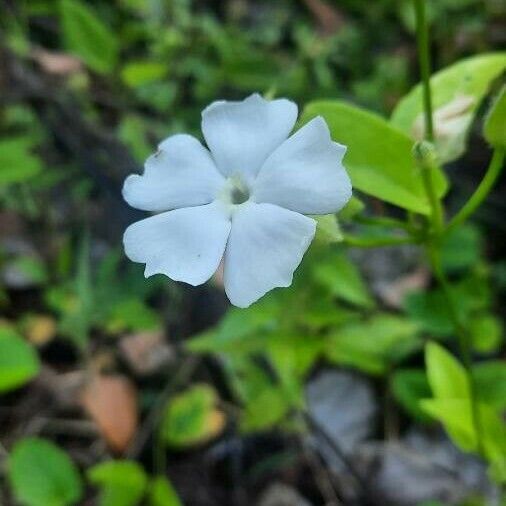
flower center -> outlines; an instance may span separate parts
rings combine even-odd
[[[239,205],[249,200],[250,196],[250,191],[248,187],[242,179],[238,175],[233,175],[227,179],[225,186],[222,193],[222,201],[229,204],[234,205]]]
[[[249,194],[248,190],[238,187],[234,186],[231,191],[230,198],[231,196],[231,203],[235,205],[241,204],[245,202],[249,199]]]

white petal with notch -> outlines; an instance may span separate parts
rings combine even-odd
[[[222,101],[214,102],[202,112],[202,130],[207,144],[219,169],[223,175],[228,176],[238,173],[242,174],[248,182],[252,181],[267,158],[288,136],[294,125],[297,117],[297,106],[291,101],[284,99],[278,99],[270,101],[265,100],[258,94],[254,94],[241,101]]]
[[[209,151],[195,138],[189,135],[179,134],[168,138],[159,145],[159,151],[146,160],[144,175],[131,175],[125,180],[123,191],[124,199],[133,207],[147,211],[159,212],[184,207],[188,207],[207,204],[212,202],[224,184],[224,179],[217,169]]]
[[[273,288],[289,286],[292,282],[293,274],[300,263],[315,234],[316,224],[315,220],[272,204],[259,204],[248,202],[237,209],[232,218],[232,227],[225,255],[224,282],[227,295],[233,304],[240,307],[247,307]]]
[[[291,136],[271,154],[262,167],[254,184],[253,201],[272,203],[303,214],[327,214],[337,212],[347,203],[351,196],[351,182],[342,162],[347,147],[332,141],[328,127],[322,117],[316,117]]]
[[[145,273],[146,277],[159,273],[163,274],[176,281],[181,281],[197,286],[207,281],[217,269],[222,258],[230,231],[231,223],[228,215],[218,201],[208,205],[174,210],[144,219],[129,226],[125,232],[123,240],[126,254],[132,261],[146,264]]]

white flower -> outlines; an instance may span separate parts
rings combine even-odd
[[[202,112],[202,130],[209,150],[192,136],[182,134],[169,137],[160,144],[158,152],[147,159],[143,175],[130,175],[125,182],[122,195],[129,204],[138,209],[160,213],[130,225],[123,236],[126,255],[133,261],[146,264],[145,277],[161,273],[176,281],[183,281],[195,286],[207,282],[224,258],[224,289],[233,305],[247,307],[275,287],[286,287],[291,284],[293,275],[315,234],[316,222],[303,214],[327,214],[336,212],[346,204],[351,195],[351,183],[341,161],[347,148],[332,141],[325,121],[320,116],[314,119],[288,138],[297,118],[297,105],[285,99],[265,100],[257,93],[239,102],[219,101],[213,103]]]

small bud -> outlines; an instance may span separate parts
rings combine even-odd
[[[435,144],[441,161],[446,162],[453,160],[462,155],[465,149],[465,142],[468,129],[473,117],[473,109],[475,105],[475,101],[474,97],[465,95],[458,95],[454,99],[435,110],[433,116]],[[412,127],[411,132],[414,139],[419,140],[423,139],[425,128],[425,120],[422,112],[416,119]]]
[[[415,143],[412,150],[414,159],[420,167],[426,169],[430,169],[438,165],[438,155],[434,144],[428,141],[423,140]]]

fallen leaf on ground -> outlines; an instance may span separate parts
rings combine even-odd
[[[136,390],[130,381],[125,377],[117,375],[111,376],[97,375],[84,387],[81,398],[83,407],[88,414],[96,423],[103,437],[110,448],[117,453],[121,453],[125,451],[137,431],[138,423],[138,406]]]
[[[40,66],[43,70],[50,74],[65,76],[81,71],[83,68],[82,62],[74,56],[63,53],[51,51],[41,48],[35,48],[32,52],[32,57]]]
[[[165,342],[163,333],[157,332],[143,332],[126,336],[120,340],[120,350],[122,355],[134,373],[141,376],[151,374],[155,372],[175,358],[172,348]]]

